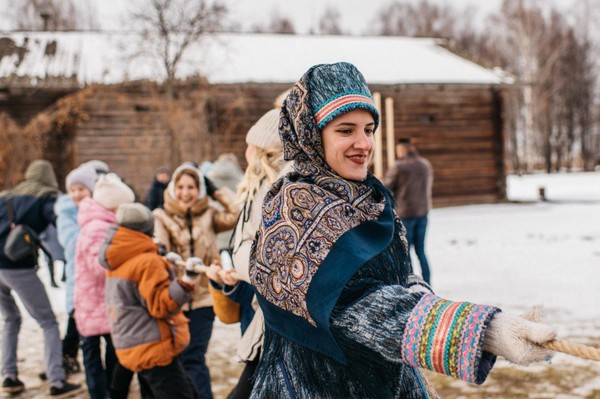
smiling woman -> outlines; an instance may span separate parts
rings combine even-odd
[[[438,397],[421,369],[427,369],[479,384],[485,382],[498,354],[521,365],[544,359],[548,353],[531,342],[543,343],[555,337],[553,327],[506,314],[492,306],[450,301],[436,296],[424,282],[412,274],[405,228],[394,211],[392,195],[367,169],[374,147],[373,135],[379,122],[379,115],[363,76],[351,63],[313,65],[291,89],[281,110],[279,128],[286,160],[293,160],[294,170],[273,184],[263,203],[262,220],[250,254],[249,275],[265,318],[264,353],[256,373],[252,398],[338,398],[345,397],[421,399]]]
[[[175,198],[180,205],[185,209],[189,209],[192,204],[197,200],[200,193],[200,182],[197,174],[189,170],[183,170],[176,180],[174,187]]]
[[[361,109],[357,109],[339,117],[325,127],[322,132],[323,147],[327,164],[338,174],[344,178],[352,180],[363,180],[366,178],[369,164],[373,154],[374,144],[374,135],[375,124],[373,116],[370,112]]]
[[[153,212],[155,220],[155,242],[164,247],[168,259],[173,257],[193,263],[202,261],[205,265],[210,265],[220,260],[216,234],[220,232],[230,230],[235,224],[238,215],[238,211],[233,192],[226,188],[217,189],[209,179],[205,177],[195,163],[187,162],[178,167],[173,174],[173,178],[164,193],[164,209],[156,208]],[[192,300],[183,307],[184,313],[190,320],[189,328],[191,337],[190,344],[180,356],[183,367],[195,383],[202,398],[212,398],[209,371],[205,361],[205,356],[209,340],[211,336],[214,317],[212,297],[208,288],[208,278],[203,275],[194,289]],[[182,277],[186,271],[180,262],[174,265],[177,276]],[[220,208],[212,204],[211,199],[220,203]]]

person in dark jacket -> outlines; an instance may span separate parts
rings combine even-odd
[[[50,397],[79,389],[80,385],[66,382],[62,361],[61,344],[57,321],[43,284],[37,275],[37,255],[33,254],[17,261],[10,260],[6,255],[4,249],[6,239],[11,228],[8,215],[8,199],[12,203],[13,223],[26,225],[37,234],[45,230],[49,224],[54,224],[56,217],[53,209],[58,192],[58,184],[51,164],[45,160],[36,160],[30,164],[25,174],[25,179],[11,190],[0,195],[0,310],[5,324],[2,330],[1,371],[3,379],[2,386],[3,391],[10,394],[21,393],[25,388],[23,382],[18,379],[17,354],[18,336],[21,324],[21,314],[12,293],[18,295],[24,307],[37,322],[44,334],[46,374],[50,384]]]
[[[409,248],[413,247],[418,258],[424,280],[431,285],[431,276],[429,264],[425,251],[425,239],[428,222],[428,214],[431,207],[432,197],[433,172],[430,162],[419,154],[412,140],[407,137],[403,137],[398,140],[396,147],[397,159],[393,166],[387,171],[383,181],[385,186],[393,193],[396,201],[395,211],[402,221],[407,231],[407,237]]]
[[[171,178],[171,172],[167,167],[161,166],[157,170],[153,179],[150,187],[146,195],[145,201],[145,205],[151,210],[158,208],[163,208],[164,200],[164,192],[168,186]]]

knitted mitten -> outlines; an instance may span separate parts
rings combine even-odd
[[[553,340],[556,335],[556,331],[552,326],[539,322],[542,318],[541,307],[534,307],[527,314],[522,317],[505,313],[497,313],[490,322],[486,334],[483,349],[503,357],[513,363],[520,365],[528,365],[534,362],[551,359],[552,355],[551,351],[544,349],[538,345]]]

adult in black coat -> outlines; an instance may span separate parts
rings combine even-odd
[[[158,168],[156,172],[152,182],[147,193],[144,204],[151,210],[153,210],[156,208],[162,208],[164,201],[164,193],[170,181],[171,177],[171,173],[168,168],[163,166]]]

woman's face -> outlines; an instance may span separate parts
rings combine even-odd
[[[375,124],[374,119],[371,113],[365,110],[358,109],[342,115],[334,119],[322,129],[322,142],[325,155],[325,159],[330,168],[343,178],[360,181],[366,178],[369,164],[372,158],[374,146],[374,134]]]
[[[254,158],[254,157],[256,153],[257,147],[251,144],[248,144],[248,145],[245,152],[245,158],[248,164],[250,164]]]
[[[83,198],[91,197],[91,192],[84,185],[76,183],[71,185],[68,193],[71,199],[75,205],[78,205]]]
[[[190,176],[186,174],[182,174],[176,181],[174,186],[175,198],[180,206],[186,209],[190,208],[196,200],[199,194],[199,188],[196,183],[194,179]]]

